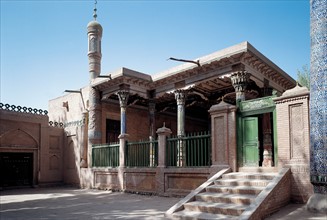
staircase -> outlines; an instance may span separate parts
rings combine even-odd
[[[221,178],[214,180],[213,184],[206,186],[188,201],[184,203],[181,207],[174,212],[165,216],[175,219],[239,219],[241,214],[244,212],[257,197],[273,179],[278,173],[265,173],[243,172],[236,172],[223,174]]]

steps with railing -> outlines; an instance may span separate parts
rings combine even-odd
[[[289,169],[284,169],[277,173],[249,173],[245,172],[225,173],[229,171],[224,171],[217,176],[215,180],[209,180],[200,187],[191,193],[170,209],[165,214],[166,217],[174,219],[261,219],[265,216],[275,211],[283,205],[288,202],[289,195],[290,180],[289,176],[290,172]],[[285,195],[278,195],[281,191]]]

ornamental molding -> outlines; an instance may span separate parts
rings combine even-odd
[[[306,96],[296,96],[284,98],[279,97],[273,98],[273,100],[276,104],[280,104],[290,102],[301,100],[306,99],[310,100],[309,99],[310,96],[308,95],[304,95]]]
[[[241,112],[257,110],[264,109],[268,108],[275,107],[275,103],[273,101],[271,97],[267,97],[258,99],[253,100],[245,101],[240,102],[240,110]]]
[[[286,78],[285,74],[286,75],[282,70],[276,70],[276,68],[268,64],[262,59],[250,51],[249,51],[242,57],[241,61],[245,64],[251,67],[255,70],[259,72],[261,74],[266,78],[272,81],[273,81],[285,89],[285,90],[293,88],[295,84],[295,82],[288,74]]]

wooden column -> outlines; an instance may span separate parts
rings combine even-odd
[[[177,102],[177,135],[179,139],[178,144],[177,162],[177,166],[186,166],[186,151],[184,141],[183,139],[185,135],[185,102],[187,95],[187,91],[185,90],[176,90],[175,93],[175,98]]]

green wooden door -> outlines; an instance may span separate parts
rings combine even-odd
[[[243,162],[243,166],[259,166],[259,150],[258,129],[258,118],[256,117],[244,117],[246,118],[242,118],[242,129],[243,133],[242,138],[243,136],[242,144]]]

